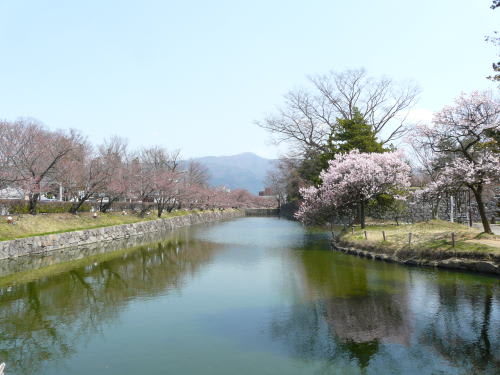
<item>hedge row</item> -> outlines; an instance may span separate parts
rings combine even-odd
[[[138,211],[142,208],[142,204],[139,202],[113,202],[111,206],[111,211],[121,211],[125,210]],[[145,202],[144,205],[145,206],[149,208],[154,208],[155,204],[151,202]],[[92,206],[97,210],[99,209],[99,202],[92,202]]]
[[[5,209],[0,211],[5,211],[11,214],[27,214],[29,211],[28,202],[24,200],[16,199],[5,199],[0,201],[0,207]],[[37,206],[37,213],[64,213],[68,212],[72,204],[71,202],[54,202],[40,201]],[[92,204],[85,203],[80,207],[79,212],[88,212],[91,210]]]

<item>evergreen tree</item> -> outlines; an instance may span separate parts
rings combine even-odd
[[[336,131],[329,137],[327,144],[322,153],[316,152],[310,152],[302,163],[299,172],[302,178],[317,185],[321,183],[319,176],[320,172],[328,167],[328,162],[334,159],[337,154],[342,153],[347,153],[355,149],[363,153],[381,153],[389,150],[383,147],[382,142],[378,141],[375,133],[372,128],[367,122],[359,110],[355,107],[352,119],[337,119]]]
[[[335,153],[346,153],[355,149],[363,153],[374,152],[380,153],[386,151],[381,142],[378,141],[372,128],[366,121],[360,111],[356,108],[354,111],[354,116],[350,119],[338,119],[337,121],[338,127],[333,140]]]

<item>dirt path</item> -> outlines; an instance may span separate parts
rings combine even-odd
[[[468,240],[464,242],[466,242],[483,244],[486,245],[500,249],[500,240],[481,239],[475,239],[473,240]]]

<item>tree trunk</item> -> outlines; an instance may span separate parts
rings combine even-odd
[[[29,213],[32,215],[36,215],[37,213],[37,206],[40,195],[39,193],[33,193],[29,195]]]
[[[361,201],[359,207],[359,217],[361,228],[364,229],[366,225],[365,224],[365,202],[363,201]]]
[[[158,218],[161,218],[162,214],[164,209],[163,204],[158,204],[157,207],[157,214]]]
[[[439,206],[441,198],[437,198],[435,205],[433,205],[432,210],[432,219],[435,220],[439,219]]]
[[[147,207],[143,205],[142,207],[141,205],[141,211],[140,209],[139,215],[140,217],[144,217],[148,209]]]
[[[109,199],[108,202],[107,202],[103,204],[102,202],[99,208],[99,210],[100,212],[105,213],[111,208],[112,204],[118,200],[118,198],[112,198],[114,199]]]
[[[84,203],[89,199],[90,195],[84,195],[84,196],[80,198],[75,202],[74,201],[69,210],[69,212],[73,214],[77,214],[78,211],[83,204]]]
[[[482,223],[483,227],[485,233],[493,234],[487,217],[485,208],[482,196],[483,187],[484,186],[480,185],[476,188],[471,188],[475,197]]]
[[[353,210],[353,223],[356,224],[360,224],[361,222],[361,203],[358,203]]]
[[[70,208],[69,211],[71,214],[77,214],[77,213],[79,209],[82,205],[85,202],[83,201],[78,200],[77,202],[73,202],[73,203]]]

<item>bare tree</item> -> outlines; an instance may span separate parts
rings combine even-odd
[[[493,81],[500,81],[500,61],[496,61],[492,63],[492,68],[494,72],[494,74],[487,77],[489,79]],[[499,31],[494,31],[494,35],[486,36],[485,39],[486,41],[492,43],[494,46],[499,47],[500,45],[500,38],[498,32]],[[493,1],[490,7],[493,10],[500,6],[500,0],[493,0]]]
[[[256,124],[269,131],[275,138],[276,142],[288,142],[295,148],[297,154],[303,154],[312,150],[323,152],[335,133],[337,125],[337,119],[353,119],[356,110],[359,110],[367,124],[371,126],[374,132],[384,145],[402,136],[408,127],[407,114],[415,103],[419,90],[413,85],[399,85],[387,78],[376,79],[368,76],[365,70],[349,70],[341,73],[331,72],[325,75],[320,75],[310,78],[312,89],[308,90],[301,89],[292,91],[285,95],[285,105],[275,114]]]
[[[189,161],[185,173],[185,181],[190,185],[194,184],[204,186],[208,186],[210,175],[209,171],[205,165],[199,162],[195,161]]]
[[[278,209],[282,207],[280,206],[285,203],[287,196],[288,181],[287,174],[281,169],[279,165],[274,169],[268,171],[266,178],[266,185],[271,189],[272,193],[275,197],[277,202]]]

